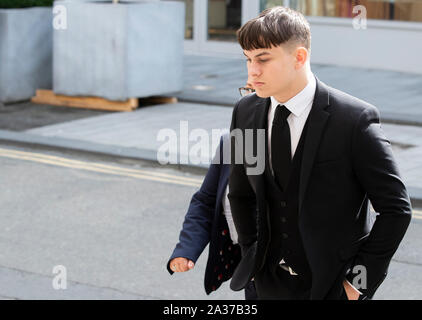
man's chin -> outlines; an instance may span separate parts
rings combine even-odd
[[[267,98],[271,96],[272,95],[270,95],[267,93],[261,92],[257,90],[255,92],[258,97],[263,98]]]

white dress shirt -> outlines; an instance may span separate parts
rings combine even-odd
[[[284,105],[292,113],[286,118],[290,128],[291,146],[291,155],[293,159],[297,147],[305,124],[311,110],[315,94],[316,86],[316,81],[313,75],[305,88],[292,98],[286,102],[279,102],[273,97],[271,97],[271,106],[268,115],[268,152],[270,168],[272,173],[273,173],[271,157],[271,138],[272,124],[274,117],[275,111],[278,105]],[[289,272],[294,275],[295,274],[293,270],[289,269]],[[285,263],[284,259],[282,259],[279,264]]]
[[[293,159],[293,157],[299,142],[304,126],[312,107],[316,88],[316,79],[312,74],[311,78],[305,88],[292,98],[286,102],[280,102],[271,96],[271,106],[268,115],[268,155],[271,172],[273,172],[271,158],[271,138],[272,124],[277,106],[280,105],[284,105],[291,113],[287,119],[290,128],[291,146],[291,154]]]

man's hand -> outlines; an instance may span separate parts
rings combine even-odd
[[[194,267],[194,262],[191,261],[191,260],[181,257],[177,257],[179,258],[175,258],[170,261],[170,267],[173,272],[183,272],[188,271]]]
[[[361,294],[348,280],[344,280],[343,282],[343,286],[345,290],[348,300],[358,300],[358,299]]]

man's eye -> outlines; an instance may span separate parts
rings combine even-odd
[[[259,63],[264,63],[268,61],[269,60],[259,60],[258,59]]]

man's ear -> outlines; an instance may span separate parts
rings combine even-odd
[[[295,60],[295,69],[299,69],[303,67],[307,61],[308,60],[309,52],[305,47],[297,47],[294,52]]]

